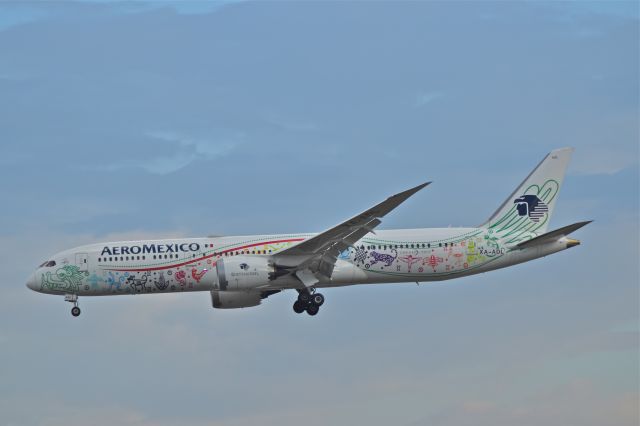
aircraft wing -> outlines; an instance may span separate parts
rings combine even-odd
[[[318,282],[317,274],[330,278],[339,254],[346,249],[350,247],[380,224],[383,217],[421,189],[432,182],[427,182],[405,191],[401,192],[390,197],[378,204],[346,221],[279,253],[274,256],[277,266],[289,269],[301,280],[306,287],[311,286]]]

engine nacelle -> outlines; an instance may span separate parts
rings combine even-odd
[[[212,303],[214,308],[225,309],[242,308],[256,306],[261,303],[262,296],[260,292],[230,291],[214,291],[211,291]]]
[[[220,259],[216,262],[217,278],[218,278],[217,289],[221,291],[227,291],[250,290],[267,285],[275,277],[274,268],[267,258],[258,256],[236,256]]]

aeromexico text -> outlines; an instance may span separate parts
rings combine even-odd
[[[200,250],[200,244],[196,243],[174,243],[172,244],[148,244],[128,246],[105,246],[102,251],[101,256],[108,255],[121,255],[153,253],[167,253],[190,252],[195,252]]]

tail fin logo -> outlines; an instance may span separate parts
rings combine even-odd
[[[548,205],[535,195],[524,195],[514,200],[514,204],[516,204],[516,209],[519,216],[528,216],[532,221],[538,223],[545,213],[548,213]]]

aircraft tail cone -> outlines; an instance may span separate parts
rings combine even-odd
[[[567,238],[567,243],[566,241],[567,247],[568,248],[570,248],[581,244],[579,240],[578,240]]]

